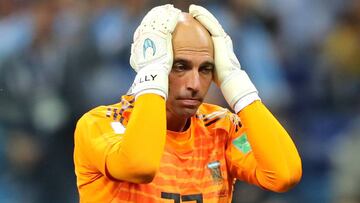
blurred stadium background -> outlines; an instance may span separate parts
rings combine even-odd
[[[170,1],[134,0],[0,0],[0,203],[67,203],[78,201],[72,158],[73,146],[73,133],[77,119],[90,108],[103,104],[116,103],[127,90],[135,75],[129,65],[129,50],[133,32],[148,9],[156,5],[170,2],[185,11],[191,2],[203,5],[212,11],[232,38],[236,52],[244,69],[248,72],[258,89],[263,100],[286,127],[296,143],[303,160],[303,177],[301,183],[288,193],[278,195],[237,182],[233,203],[360,203],[360,14],[360,0],[229,0],[223,1],[207,0],[178,0]],[[216,86],[211,88],[207,101],[225,105]]]

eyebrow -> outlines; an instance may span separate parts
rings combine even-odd
[[[191,61],[180,58],[176,58],[173,60],[173,64],[178,63],[180,63],[189,64],[190,62]]]
[[[180,58],[176,58],[173,60],[173,64],[178,63],[189,64],[192,63],[188,60]],[[212,68],[215,68],[215,65],[213,61],[212,61],[207,60],[203,62],[199,65],[202,66],[212,66]]]
[[[202,63],[201,62],[200,66],[212,66],[210,67],[214,69],[215,67],[215,66],[214,62],[210,61],[206,61]]]

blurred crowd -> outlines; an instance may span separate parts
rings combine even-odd
[[[360,203],[360,108],[360,0],[304,0],[300,1],[278,0],[176,0],[170,1],[158,0],[0,0],[0,203],[62,203],[78,201],[72,157],[73,149],[73,133],[76,122],[83,113],[96,106],[118,102],[121,95],[126,93],[135,75],[129,64],[130,48],[133,32],[147,11],[154,6],[169,2],[186,12],[191,2],[204,6],[215,15],[233,40],[234,48],[242,66],[249,74],[259,91],[263,101],[287,129],[297,145],[303,161],[303,178],[300,184],[288,193],[278,194],[267,192],[239,182],[235,185],[234,203],[303,203]],[[217,87],[212,86],[206,101],[226,106]]]

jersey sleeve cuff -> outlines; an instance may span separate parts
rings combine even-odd
[[[244,108],[255,101],[259,100],[261,101],[260,97],[259,97],[257,92],[253,92],[249,94],[248,94],[243,97],[238,101],[236,103],[234,107],[234,111],[237,113],[241,111]]]

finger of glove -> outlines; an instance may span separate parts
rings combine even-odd
[[[189,13],[196,19],[209,31],[211,35],[217,37],[217,36],[221,36],[225,37],[227,35],[218,21],[208,10],[203,7],[192,4],[189,8]]]
[[[173,5],[168,4],[166,5],[156,7],[149,11],[142,21],[139,27],[140,31],[139,30],[140,33],[153,32],[160,34],[160,33],[165,35],[168,33],[172,33],[174,30],[176,26],[178,20],[179,14],[182,12],[178,9],[173,7]],[[136,40],[135,38],[134,41]]]
[[[236,56],[233,51],[232,46],[232,42],[230,38],[231,37],[222,38],[224,37],[212,37],[213,43],[214,43],[215,55],[215,68],[214,81],[219,87],[224,80],[224,79],[230,75],[231,75],[234,70],[240,70],[240,64]]]
[[[168,74],[170,73],[173,63],[173,53],[172,38],[172,34],[170,33],[168,33],[167,42],[167,54],[165,59],[166,61],[166,65],[165,67]]]
[[[146,14],[140,25],[135,32],[134,37],[134,42],[131,49],[130,63],[133,68],[137,71],[147,64],[157,60],[161,58],[170,58],[165,55],[173,54],[172,53],[171,34],[175,28],[178,20],[179,15],[181,12],[180,10],[175,8],[172,5],[168,4],[163,6],[159,6],[154,8]],[[167,62],[168,64],[171,62]]]
[[[227,51],[232,64],[234,69],[241,69],[241,65],[235,54],[233,47],[233,44],[231,39],[230,36],[226,36],[225,41],[225,43],[227,47]]]

